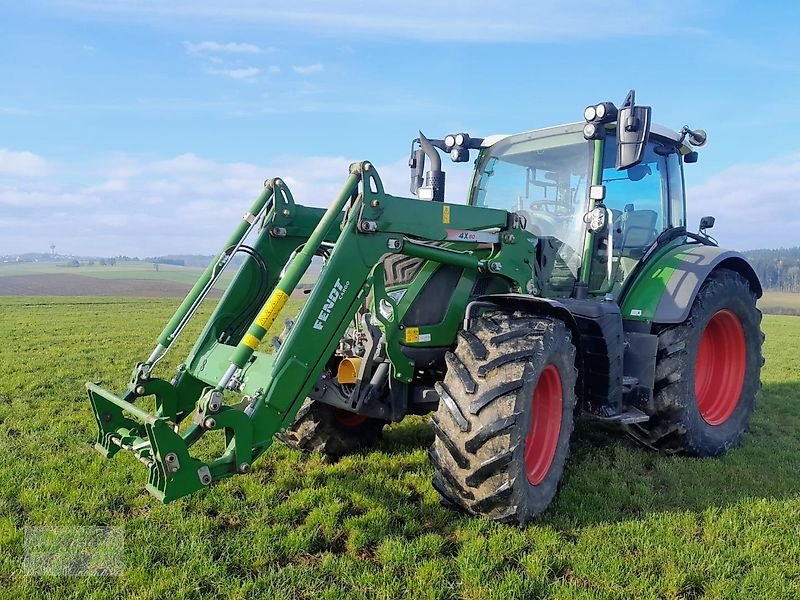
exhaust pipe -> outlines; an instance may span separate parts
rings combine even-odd
[[[441,168],[441,158],[436,149],[420,130],[419,135],[419,141],[421,150],[429,157],[431,168],[426,172],[425,181],[425,188],[421,188],[428,194],[419,197],[422,199],[428,199],[440,202],[444,202],[445,174]],[[429,188],[430,192],[426,192]]]

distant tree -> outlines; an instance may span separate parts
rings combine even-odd
[[[94,266],[95,262],[94,260],[91,260],[86,263],[87,266]]]
[[[99,261],[99,265],[102,266],[106,266],[107,263],[105,258],[100,258]]]
[[[160,271],[159,270],[159,263],[155,262],[157,263],[153,263],[153,267],[156,272]]]
[[[107,259],[107,264],[110,266],[114,266],[116,263],[116,258],[112,258],[114,257]]]
[[[79,267],[81,266],[79,261],[75,259],[72,259],[68,264],[68,266],[73,267]]]

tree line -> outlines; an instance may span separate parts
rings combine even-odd
[[[747,251],[743,253],[753,266],[761,282],[764,289],[768,289],[787,292],[800,292],[800,246],[786,249],[761,249]]]

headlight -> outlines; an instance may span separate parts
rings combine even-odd
[[[607,112],[605,104],[601,103],[597,105],[596,104],[595,110],[596,118],[601,120],[605,118]]]
[[[447,135],[444,140],[445,145],[447,149],[449,149],[456,145],[456,138],[452,135]]]
[[[584,111],[584,119],[589,122],[594,121],[598,116],[596,108],[594,105],[586,107]]]

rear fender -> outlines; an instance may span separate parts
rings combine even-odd
[[[642,321],[666,324],[685,322],[700,287],[714,270],[724,268],[738,272],[747,280],[758,298],[762,296],[762,288],[754,269],[740,253],[713,246],[698,244],[684,244],[669,250],[644,268],[621,300],[623,318],[630,321]]]

